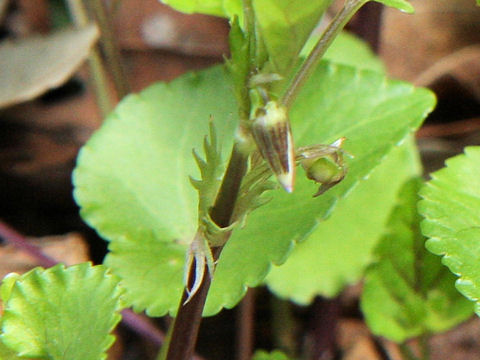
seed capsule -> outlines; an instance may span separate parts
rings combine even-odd
[[[264,158],[282,186],[288,193],[293,191],[295,175],[295,157],[293,139],[289,122],[286,108],[273,101],[269,101],[265,106],[257,111],[257,115],[252,124],[252,132],[258,148],[263,158]]]

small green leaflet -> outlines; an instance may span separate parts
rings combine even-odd
[[[387,232],[378,245],[376,251],[377,260],[367,271],[361,302],[361,306],[368,325],[374,333],[400,343],[414,337],[447,330],[471,316],[474,307],[457,292],[454,286],[454,277],[441,263],[440,259],[427,251],[424,246],[425,240],[420,230],[420,217],[417,212],[418,191],[422,183],[421,179],[415,178],[407,182],[399,193],[397,206],[390,215]]]
[[[412,14],[415,10],[413,6],[411,5],[409,1],[405,0],[373,0],[375,1],[383,4],[387,6],[396,8],[404,12]]]
[[[252,359],[253,360],[289,360],[289,359],[286,355],[279,351],[274,351],[269,353],[265,351],[261,350],[260,350],[256,352],[255,353]]]
[[[6,302],[1,324],[2,328],[1,340],[8,348],[23,358],[46,358],[54,360],[97,360],[106,358],[105,351],[113,344],[114,338],[110,333],[120,320],[119,310],[123,307],[120,298],[122,291],[118,285],[119,279],[108,272],[107,268],[102,265],[92,266],[89,262],[66,268],[61,264],[48,269],[36,268],[25,274],[11,276],[2,286],[2,298]]]
[[[419,204],[419,211],[426,218],[422,223],[422,232],[428,237],[427,248],[435,254],[443,256],[442,262],[455,274],[459,277],[456,282],[457,289],[468,298],[476,302],[476,311],[480,316],[480,268],[479,264],[480,252],[480,195],[480,147],[467,147],[462,155],[456,156],[447,160],[446,167],[431,174],[432,178],[422,189],[420,194],[423,199]]]

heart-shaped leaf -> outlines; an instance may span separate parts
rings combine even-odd
[[[198,178],[198,170],[191,152],[193,148],[200,149],[211,115],[226,159],[232,143],[237,109],[222,68],[218,67],[196,74],[188,74],[169,84],[156,84],[139,94],[127,97],[81,151],[74,177],[76,199],[80,205],[82,217],[111,242],[106,262],[122,279],[127,291],[126,297],[136,310],[146,310],[152,317],[176,312],[183,286],[183,267],[187,245],[193,238],[198,220],[196,192],[189,182],[189,175]],[[315,228],[319,220],[327,215],[336,201],[343,196],[375,167],[390,150],[418,126],[434,104],[434,96],[428,91],[400,82],[387,80],[379,74],[323,62],[306,85],[291,112],[291,122],[298,146],[332,142],[339,137],[347,136],[346,150],[356,157],[349,162],[349,172],[342,182],[319,198],[312,198],[318,187],[299,173],[296,189],[292,195],[277,190],[272,201],[252,213],[245,228],[234,232],[220,256],[204,314],[213,314],[225,307],[233,307],[243,295],[247,286],[255,286],[263,280],[272,262],[279,264],[285,260],[294,241],[301,240]]]

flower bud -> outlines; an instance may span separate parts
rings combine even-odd
[[[343,151],[340,147],[345,139],[343,137],[330,145],[320,145],[304,148],[300,152],[299,159],[301,164],[305,171],[308,178],[320,184],[320,188],[314,197],[319,196],[332,187],[340,182],[345,176],[347,171],[343,161]]]

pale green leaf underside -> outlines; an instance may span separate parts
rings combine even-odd
[[[253,6],[260,33],[268,53],[270,60],[274,65],[274,69],[282,75],[289,75],[284,72],[290,69],[302,47],[312,31],[319,21],[321,16],[330,4],[332,0],[318,0],[314,1],[294,0],[254,0]]]
[[[93,266],[89,262],[65,268],[62,264],[46,270],[37,268],[19,277],[12,289],[2,319],[2,341],[20,356],[56,360],[95,360],[107,358],[105,352],[115,339],[110,333],[121,318],[118,312],[121,308],[120,299],[121,292],[118,286],[118,278],[110,274],[103,265]]]
[[[428,237],[427,248],[435,254],[443,256],[442,262],[455,274],[459,276],[456,285],[459,291],[467,297],[477,303],[476,308],[477,314],[480,314],[480,268],[478,259],[480,258],[480,176],[480,147],[466,147],[465,153],[447,160],[446,167],[432,174],[432,179],[421,189],[421,195],[423,199],[419,204],[419,211],[426,218],[422,223],[422,232]]]
[[[75,196],[82,209],[82,216],[105,237],[111,241],[106,262],[123,280],[128,300],[138,310],[146,309],[150,315],[156,316],[175,312],[181,297],[185,246],[193,237],[197,223],[197,197],[188,180],[189,174],[198,177],[191,148],[199,149],[204,135],[208,133],[208,122],[211,114],[224,151],[229,151],[236,121],[236,107],[222,68],[217,67],[194,75],[186,75],[169,84],[156,84],[139,94],[127,97],[82,150],[74,176]],[[426,113],[433,107],[434,99],[431,93],[400,82],[388,81],[378,74],[325,63],[320,66],[305,87],[291,113],[292,127],[298,146],[331,142],[342,136],[347,136],[346,150],[356,156],[349,164],[349,173],[343,182],[320,198],[312,198],[318,187],[299,172],[295,191],[292,195],[277,190],[274,200],[251,214],[245,229],[235,232],[222,253],[207,302],[205,314],[214,314],[224,307],[233,307],[244,294],[246,287],[258,285],[267,273],[271,262],[280,263],[284,261],[294,240],[302,240],[329,211],[334,203],[362,178],[366,176],[393,147],[420,124]]]
[[[455,290],[454,277],[441,263],[440,259],[426,250],[424,246],[425,240],[420,230],[420,219],[416,207],[421,180],[413,179],[404,185],[399,195],[398,204],[390,216],[388,230],[376,249],[377,261],[367,271],[362,297],[362,309],[369,327],[376,335],[383,336],[400,343],[414,337],[447,330],[470,316],[473,311],[473,306]]]
[[[387,6],[396,8],[404,12],[409,13],[414,13],[415,9],[414,8],[410,3],[409,1],[405,0],[373,0],[375,1],[383,4]]]
[[[326,221],[322,222],[304,242],[297,244],[285,264],[272,269],[266,279],[266,283],[275,294],[301,304],[309,304],[316,295],[331,297],[335,296],[347,285],[356,282],[363,276],[365,268],[372,261],[372,250],[384,232],[384,226],[390,211],[395,202],[400,186],[413,175],[419,174],[420,168],[415,147],[412,139],[397,148],[393,149],[379,166],[371,174],[368,179],[361,182],[352,191],[347,198],[338,204],[333,213]]]
[[[385,73],[384,66],[380,59],[376,56],[365,42],[354,35],[344,31],[337,36],[332,44],[328,49],[324,57],[327,60],[337,63],[356,67],[360,69],[375,71],[379,73]],[[304,55],[308,54],[315,44],[315,41],[318,40],[318,36],[314,36],[306,42],[307,43],[302,51],[303,56]]]
[[[265,351],[261,350],[257,351],[256,351],[252,358],[252,360],[287,360],[289,359],[286,355],[279,351],[274,351],[269,353]]]

